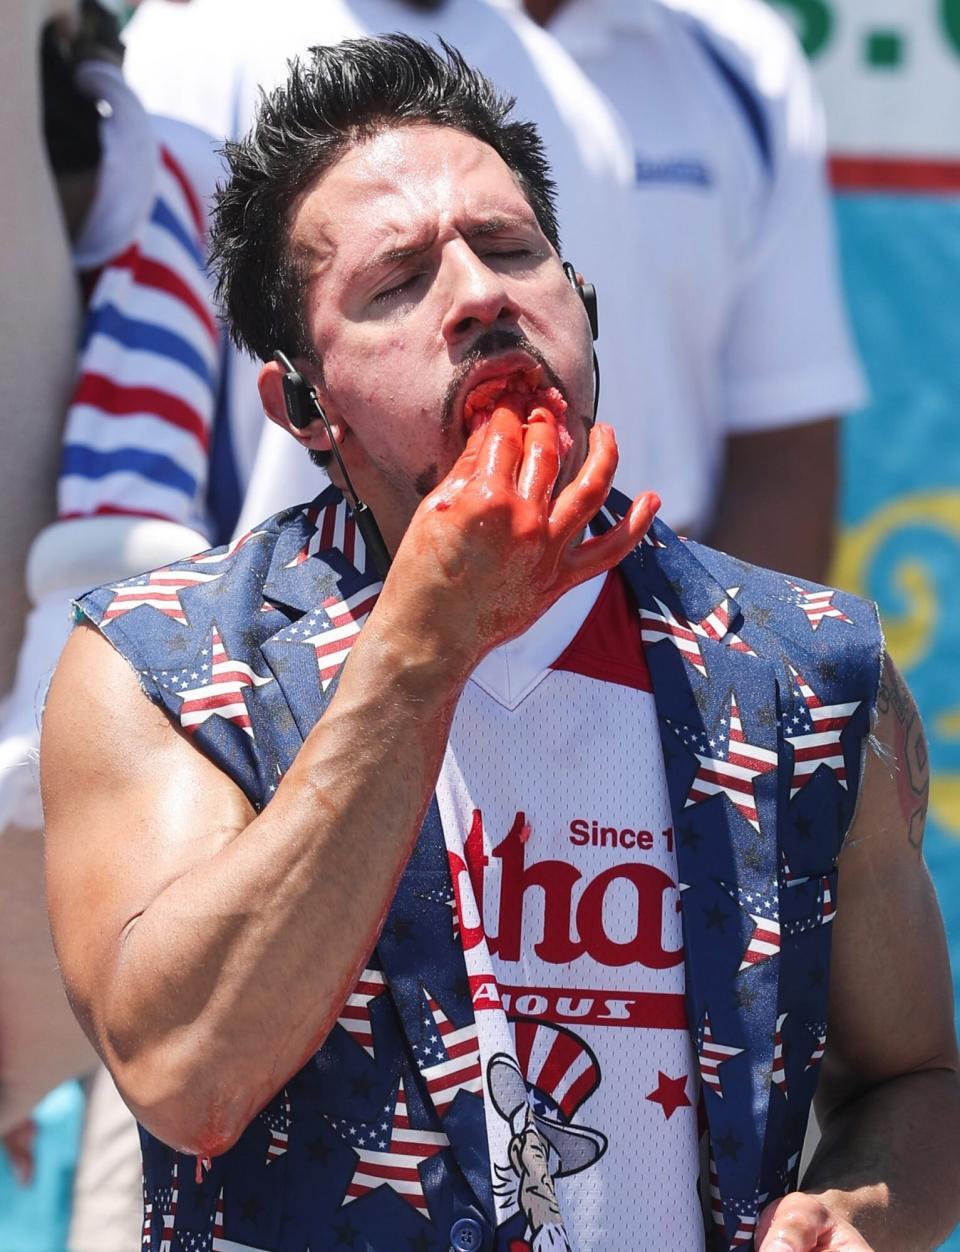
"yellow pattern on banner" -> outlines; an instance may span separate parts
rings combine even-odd
[[[917,492],[885,504],[859,525],[846,527],[840,537],[831,581],[859,595],[871,597],[870,583],[878,562],[884,562],[883,551],[892,539],[906,531],[936,532],[957,548],[957,563],[953,568],[960,568],[960,491]],[[889,570],[892,582],[907,608],[906,614],[881,604],[887,646],[909,681],[914,670],[936,650],[940,656],[951,655],[941,636],[955,628],[945,616],[936,569],[931,566],[927,545],[917,544],[908,558],[901,557]],[[960,703],[934,708],[932,694],[917,690],[931,746],[932,777],[930,813],[944,831],[960,839],[960,771],[936,770],[937,743],[955,750],[960,746]],[[948,702],[957,695],[948,689],[941,693]]]

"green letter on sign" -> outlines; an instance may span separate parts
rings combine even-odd
[[[960,54],[960,0],[941,0],[940,9],[942,24],[955,53]]]
[[[829,40],[832,30],[832,15],[824,0],[772,0],[775,5],[787,11],[796,29],[804,49],[809,57],[814,57],[822,51]],[[953,11],[954,29],[954,40],[960,51],[960,40],[957,35],[960,30],[960,0],[942,0],[946,11]]]

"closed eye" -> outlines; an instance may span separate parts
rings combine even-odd
[[[411,291],[416,283],[424,276],[421,272],[410,275],[399,282],[377,293],[373,298],[373,303],[385,303],[401,294]]]

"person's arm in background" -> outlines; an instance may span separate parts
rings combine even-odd
[[[783,570],[817,584],[827,581],[835,534],[839,475],[839,420],[831,416],[771,430],[731,434],[726,441],[724,470],[714,518],[706,540],[712,546],[763,567]]]
[[[755,93],[765,109],[770,147],[767,190],[755,228],[743,247],[739,290],[730,312],[726,341],[722,346],[723,403],[727,417],[726,461],[706,542],[746,560],[815,581],[826,580],[835,528],[839,472],[839,416],[864,403],[865,391],[847,325],[837,267],[831,205],[825,174],[825,137],[821,105],[801,50],[784,22],[764,4],[719,7],[713,20],[718,45],[747,81],[763,78]]]

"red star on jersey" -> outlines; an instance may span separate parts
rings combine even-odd
[[[658,1070],[658,1084],[654,1091],[645,1096],[647,1100],[661,1105],[665,1117],[669,1120],[677,1109],[682,1107],[691,1106],[691,1101],[686,1093],[687,1076],[672,1078]]]

